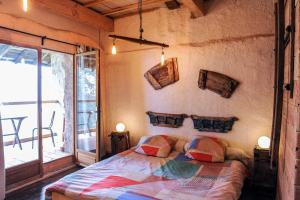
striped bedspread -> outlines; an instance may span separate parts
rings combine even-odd
[[[239,198],[245,177],[247,172],[245,167],[240,161],[227,161],[223,163],[214,163],[200,162],[189,159],[182,153],[173,151],[168,158],[162,158],[147,156],[136,153],[132,150],[129,150],[66,176],[60,180],[47,187],[46,192],[46,198],[51,200],[51,192],[57,192],[75,200],[105,199],[132,200],[166,199],[177,200],[236,200]]]

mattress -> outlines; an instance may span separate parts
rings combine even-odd
[[[166,158],[161,158],[143,155],[136,153],[131,149],[71,174],[48,186],[46,190],[46,199],[52,199],[52,192],[58,193],[75,200],[98,199],[139,200],[162,199],[185,200],[237,200],[240,196],[243,183],[247,173],[246,167],[239,161],[229,160],[222,163],[211,163],[192,160],[184,156],[184,153],[174,151]]]

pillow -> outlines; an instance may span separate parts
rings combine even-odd
[[[174,147],[174,150],[178,152],[185,152],[185,145],[187,144],[186,140],[180,139],[178,139]]]
[[[238,148],[231,147],[227,147],[226,150],[226,159],[231,160],[236,160],[240,161],[247,166],[249,165],[250,156],[243,150]]]
[[[221,143],[223,143],[221,144],[225,147],[229,147],[229,142],[222,138],[213,137],[209,136],[197,135],[199,136],[196,136],[192,137],[192,141],[194,139],[206,137],[214,139],[216,139]]]
[[[138,146],[142,144],[144,142],[150,137],[152,136],[145,135],[147,136],[142,136],[139,141],[137,145]]]
[[[189,148],[189,147],[191,144],[192,143],[188,142],[184,145],[184,152],[187,152]]]
[[[178,141],[176,142],[175,143],[175,144],[173,148],[173,150],[181,152],[184,152],[184,148],[182,151],[181,147],[182,149],[186,143],[186,141],[181,139],[176,139],[178,138],[171,136],[167,136],[171,139],[175,141]],[[139,141],[137,145],[135,146],[138,146],[145,142],[148,138],[152,137],[154,136],[148,135],[144,135],[146,136],[142,136]]]
[[[175,139],[165,135],[157,135],[153,136],[150,136],[143,140],[145,141],[139,142],[139,143],[135,150],[135,152],[151,156],[162,157],[167,157],[174,146],[176,142],[176,140]],[[143,138],[144,137],[140,138],[143,139]]]
[[[207,137],[201,137],[193,139],[185,155],[190,158],[193,159],[200,161],[211,162],[224,162],[225,158],[225,148],[221,141],[217,138]]]
[[[228,141],[224,140],[224,139],[212,137],[206,136],[196,136],[191,140],[199,138],[208,137],[213,139],[217,139],[218,141],[222,143],[222,144],[225,148],[229,147],[229,145]],[[184,152],[187,152],[189,147],[191,143],[190,142],[186,142],[184,146]]]

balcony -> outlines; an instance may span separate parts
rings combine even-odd
[[[1,113],[5,159],[5,164],[6,168],[14,166],[38,159],[38,139],[36,129],[33,137],[32,132],[37,126],[37,102],[31,101],[23,102],[3,102],[1,106]],[[50,128],[53,132],[54,145],[52,140],[51,131],[48,129],[42,129],[43,143],[43,162],[45,163],[73,154],[73,118],[72,111],[65,112],[64,106],[57,100],[48,100],[46,101],[42,101],[42,128]],[[78,145],[80,149],[90,150],[85,148],[95,149],[94,144],[96,121],[96,112],[94,111],[95,101],[93,100],[78,100],[79,109],[77,113],[78,121],[77,126],[79,137]],[[18,123],[20,123],[20,127],[17,134],[18,134],[19,140],[16,139],[14,124],[18,129]],[[19,122],[19,118],[23,118],[21,122]]]
[[[97,117],[96,110],[96,70],[91,63],[95,62],[95,57],[87,60],[92,62],[83,62],[82,67],[77,69],[77,77],[74,76],[74,68],[73,55],[47,50],[42,50],[41,55],[41,62],[39,66],[38,61],[38,50],[4,44],[0,44],[0,109],[4,143],[5,149],[5,164],[7,168],[37,159],[39,150],[37,133],[38,119],[42,122],[43,161],[47,162],[72,154],[74,149],[74,97],[77,96],[77,126],[78,141],[76,146],[83,150],[93,152],[96,146],[95,134]],[[38,116],[38,110],[37,101],[39,95],[42,99],[42,116]],[[76,96],[74,92],[75,85],[77,89]],[[36,133],[32,136],[33,131]]]
[[[3,138],[5,158],[5,166],[7,168],[34,160],[38,159],[38,139],[36,129],[33,137],[32,132],[37,126],[37,102],[31,101],[26,102],[3,102],[1,108],[2,125],[3,133]],[[48,162],[70,155],[72,152],[70,147],[66,149],[65,126],[65,115],[64,110],[58,100],[50,100],[48,101],[43,101],[42,104],[43,111],[42,116],[42,127],[50,128],[49,130],[44,129],[42,130],[43,140],[43,161]],[[55,147],[53,144],[50,129],[53,131],[53,136]],[[51,121],[53,114],[55,112],[54,118],[51,126]],[[15,137],[17,133],[19,140]],[[15,125],[18,130],[14,129],[14,125]],[[18,128],[19,122],[21,127]]]

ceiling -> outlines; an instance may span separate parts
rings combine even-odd
[[[118,18],[130,15],[135,14],[137,13],[138,5],[138,0],[73,0],[76,2],[86,7],[96,11],[102,14],[111,18]],[[165,0],[143,0],[143,11],[148,11],[163,7],[167,7],[165,3],[166,2],[171,2],[176,3],[176,1]]]
[[[12,62],[16,64],[21,63],[35,65],[37,64],[37,52],[36,50],[19,47],[10,45],[2,44],[0,44],[0,61],[8,61]]]
[[[37,65],[38,63],[38,54],[37,50],[33,49],[20,47],[6,44],[0,44],[0,61],[4,61],[11,62],[15,64],[18,64],[23,63],[21,64]],[[59,53],[47,50],[43,50],[42,53],[42,66],[51,66],[52,56],[52,55],[59,54],[61,53]],[[96,61],[90,58],[87,61],[94,62]]]

